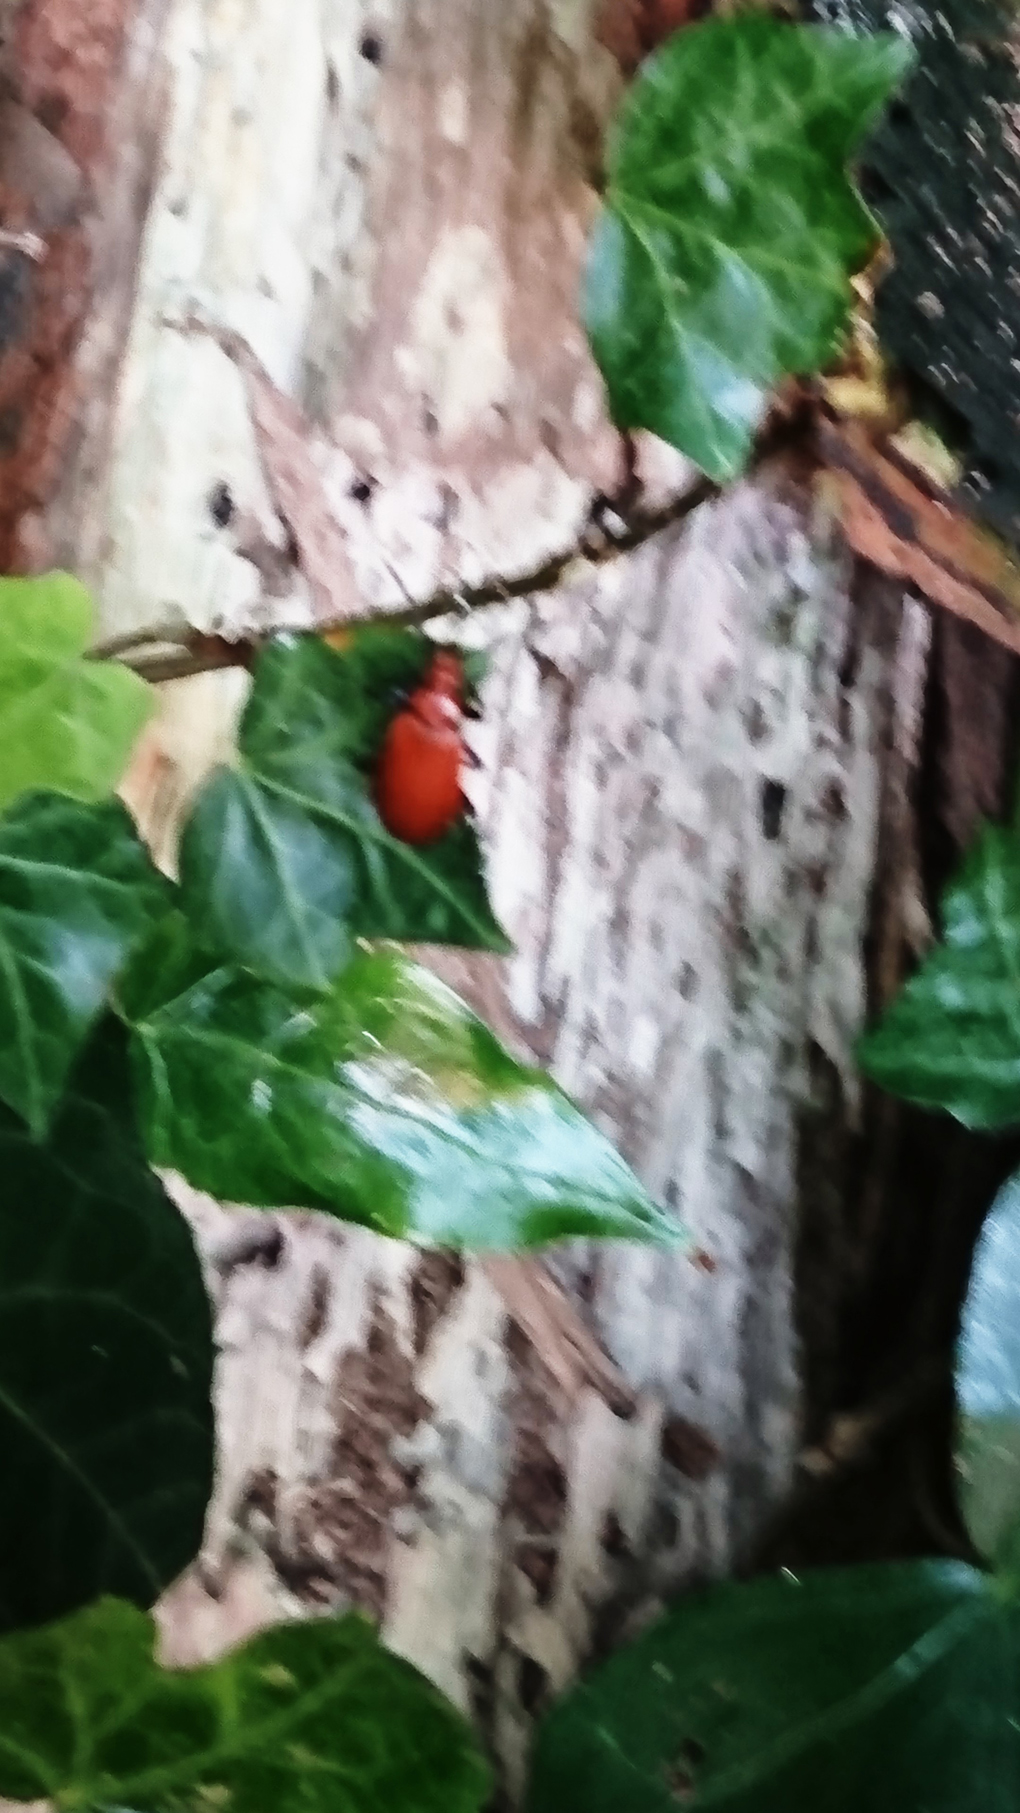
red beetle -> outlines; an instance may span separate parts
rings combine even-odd
[[[436,653],[422,685],[418,687],[388,727],[378,764],[376,794],[379,814],[390,833],[410,844],[427,844],[443,836],[465,809],[460,777],[464,758],[462,695],[463,670],[460,658],[451,652]]]

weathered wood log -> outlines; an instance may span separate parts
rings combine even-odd
[[[533,1717],[588,1657],[687,1580],[734,1567],[750,1550],[790,1483],[803,1433],[825,1467],[828,1420],[869,1400],[902,1359],[881,1277],[888,1259],[914,1354],[944,1356],[968,1239],[1005,1158],[863,1093],[852,1059],[855,1034],[928,935],[934,890],[980,811],[1001,803],[1016,663],[885,587],[862,586],[816,511],[805,473],[778,461],[618,561],[458,626],[491,650],[477,796],[496,904],[519,948],[510,961],[429,955],[514,1044],[549,1064],[695,1234],[694,1256],[572,1246],[536,1267],[457,1262],[307,1216],[242,1217],[177,1186],[202,1246],[219,1312],[219,1478],[201,1564],[163,1607],[168,1654],[196,1657],[265,1617],[359,1602],[380,1616],[386,1637],[475,1713],[512,1793],[520,1788]],[[107,637],[182,623],[227,633],[314,620],[317,593],[291,555],[245,378],[218,331],[238,333],[309,419],[308,441],[340,527],[337,592],[381,610],[494,571],[509,577],[575,541],[623,469],[575,311],[601,126],[619,78],[578,0],[247,0],[23,0],[5,47],[14,100],[47,138],[57,199],[37,208],[13,157],[0,162],[7,223],[46,235],[50,252],[0,367],[0,401],[11,405],[4,551],[9,564],[69,563],[96,583]],[[164,862],[189,793],[229,739],[246,678],[233,671],[173,683],[128,791]],[[646,495],[680,499],[692,475],[663,448],[640,446]],[[925,1197],[942,1189],[940,1251],[924,1248]],[[872,1312],[882,1335],[866,1368],[858,1325]],[[71,59],[74,32],[105,53]],[[922,1541],[906,1512],[896,1540]]]

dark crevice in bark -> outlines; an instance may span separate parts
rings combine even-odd
[[[867,1086],[857,1125],[835,1068],[816,1050],[811,1057],[811,1106],[800,1119],[796,1293],[804,1395],[804,1461],[794,1494],[754,1554],[755,1569],[970,1552],[955,1503],[952,1472],[953,1350],[975,1240],[997,1190],[1020,1162],[1020,1134],[994,1138],[969,1132],[946,1116],[924,1113]],[[884,996],[876,971],[892,940],[897,975],[907,975],[917,959],[904,910],[902,800],[906,797],[926,907],[937,925],[937,901],[983,818],[1009,811],[1017,757],[1020,663],[974,630],[937,615],[928,659],[922,728],[915,771],[897,775],[892,716],[881,732],[887,759],[867,961],[872,1010]]]

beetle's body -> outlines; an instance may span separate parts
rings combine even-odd
[[[435,656],[424,681],[389,725],[378,765],[376,797],[381,819],[393,835],[410,844],[427,844],[439,839],[453,824],[465,809],[460,777],[464,759],[462,696],[464,671],[457,655],[440,652]]]

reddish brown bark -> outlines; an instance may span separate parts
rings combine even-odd
[[[7,227],[32,229],[45,241],[45,255],[35,266],[14,250],[0,261],[0,571],[30,570],[48,560],[32,517],[54,495],[81,399],[74,355],[92,300],[94,263],[89,224],[113,147],[108,142],[111,102],[117,86],[133,0],[30,0],[19,10],[3,54],[4,93],[0,105],[0,218]]]

